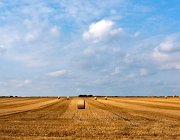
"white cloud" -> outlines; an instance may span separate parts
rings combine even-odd
[[[154,59],[159,62],[163,61],[167,61],[169,59],[169,55],[165,53],[162,53],[161,50],[160,52],[158,48],[155,48],[152,55],[153,55]]]
[[[67,71],[65,70],[57,70],[59,71],[50,72],[48,75],[52,77],[62,77],[66,75],[67,75]]]
[[[101,40],[102,39],[106,38],[108,36],[112,36],[117,35],[123,33],[123,29],[121,28],[116,28],[114,22],[110,20],[106,20],[104,19],[95,23],[92,23],[89,27],[88,31],[84,32],[83,35],[83,39],[86,40],[94,40],[92,41],[97,42]]]
[[[158,62],[162,68],[169,69],[179,69],[180,71],[180,40],[179,42],[180,38],[180,34],[173,34],[168,36],[160,43],[159,44],[154,50],[152,54],[152,56],[156,62]]]
[[[152,22],[147,21],[140,21],[144,16],[146,9],[140,6],[133,8],[137,4],[125,0],[117,0],[105,2],[99,1],[70,0],[54,1],[33,0],[31,1],[25,1],[17,4],[17,1],[7,2],[2,2],[7,6],[2,6],[3,11],[0,17],[0,54],[1,72],[0,74],[2,82],[0,81],[1,86],[8,90],[2,94],[20,93],[20,91],[25,95],[30,94],[40,94],[40,90],[46,91],[41,94],[47,93],[50,95],[56,91],[62,91],[64,95],[74,93],[67,90],[76,91],[76,87],[79,87],[78,92],[84,92],[91,91],[96,94],[106,93],[111,94],[131,93],[140,91],[136,86],[136,82],[143,86],[146,79],[148,84],[155,79],[159,79],[171,83],[171,77],[177,76],[175,71],[165,71],[157,72],[159,69],[154,66],[160,66],[164,68],[171,68],[180,69],[180,59],[178,49],[179,47],[178,38],[170,36],[166,38],[161,42],[158,42],[166,32],[163,32],[163,35],[158,32],[164,28],[164,26],[159,30],[154,31],[154,27],[159,27],[157,22],[153,22],[153,26],[149,26]],[[141,76],[149,75],[152,71],[156,72],[156,75],[143,78]],[[171,73],[167,78],[160,76],[166,72]],[[137,21],[145,24],[141,27],[136,26]],[[9,77],[17,79],[17,81],[11,82],[8,81]],[[21,79],[27,76],[33,78],[33,82],[27,79]],[[155,61],[159,65],[153,65]],[[152,59],[152,49],[153,51],[153,62]],[[0,93],[2,93],[3,88],[1,88]],[[18,87],[26,87],[24,88],[16,88]],[[153,34],[157,35],[150,37]],[[176,77],[176,82],[179,77]],[[119,2],[124,1],[124,3]]]
[[[50,35],[52,35],[54,37],[58,37],[60,33],[59,30],[60,29],[56,26],[52,26],[54,27],[50,28]]]
[[[158,50],[162,52],[169,52],[180,51],[180,44],[179,40],[180,36],[179,38],[177,35],[173,35],[166,37],[163,42],[160,43],[158,47]]]

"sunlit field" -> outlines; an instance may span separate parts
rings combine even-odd
[[[71,97],[69,99],[61,97],[60,99],[56,98],[52,98],[0,98],[0,140],[13,139],[59,139],[154,139],[160,139],[164,140],[175,139],[180,139],[180,98],[167,97],[167,99],[163,97],[159,98],[155,97],[134,97],[130,98],[126,97],[108,97],[106,101],[104,97],[97,97],[97,101],[92,97],[85,98]],[[78,109],[77,104],[79,100],[85,100],[85,109]]]

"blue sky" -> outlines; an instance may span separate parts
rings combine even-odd
[[[0,0],[0,95],[40,96],[43,95],[75,95],[82,94],[107,95],[180,95],[180,13],[180,9],[179,0],[119,0],[107,1],[93,0],[30,0]]]

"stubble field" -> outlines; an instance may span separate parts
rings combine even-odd
[[[26,139],[28,140],[37,139],[105,139],[159,139],[166,140],[173,139],[180,139],[180,98],[167,98],[169,99],[161,98],[122,98],[118,97],[105,100],[101,97],[96,100],[93,98],[84,98],[86,105],[86,109],[77,109],[77,102],[81,99],[76,97],[68,99],[64,98],[59,99],[55,98],[0,98],[0,140],[13,139]]]

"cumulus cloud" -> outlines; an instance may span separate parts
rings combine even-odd
[[[50,72],[48,75],[52,77],[62,77],[66,75],[67,75],[67,70],[57,70],[59,71]]]
[[[108,36],[112,36],[116,35],[121,34],[123,33],[123,29],[122,28],[118,28],[116,27],[114,22],[110,20],[102,19],[104,20],[101,20],[95,23],[92,23],[89,27],[88,31],[84,32],[83,35],[83,39],[86,40],[94,40],[92,41],[97,42],[107,37]]]
[[[180,40],[179,42],[180,38],[180,34],[172,34],[174,35],[170,35],[165,38],[154,50],[152,54],[153,57],[155,61],[159,63],[160,64],[162,68],[169,69],[179,69],[180,71]]]
[[[166,37],[163,42],[160,43],[157,49],[161,52],[170,52],[168,53],[172,52],[175,52],[180,51],[180,43],[179,38],[180,40],[180,35],[171,35],[167,37]]]

